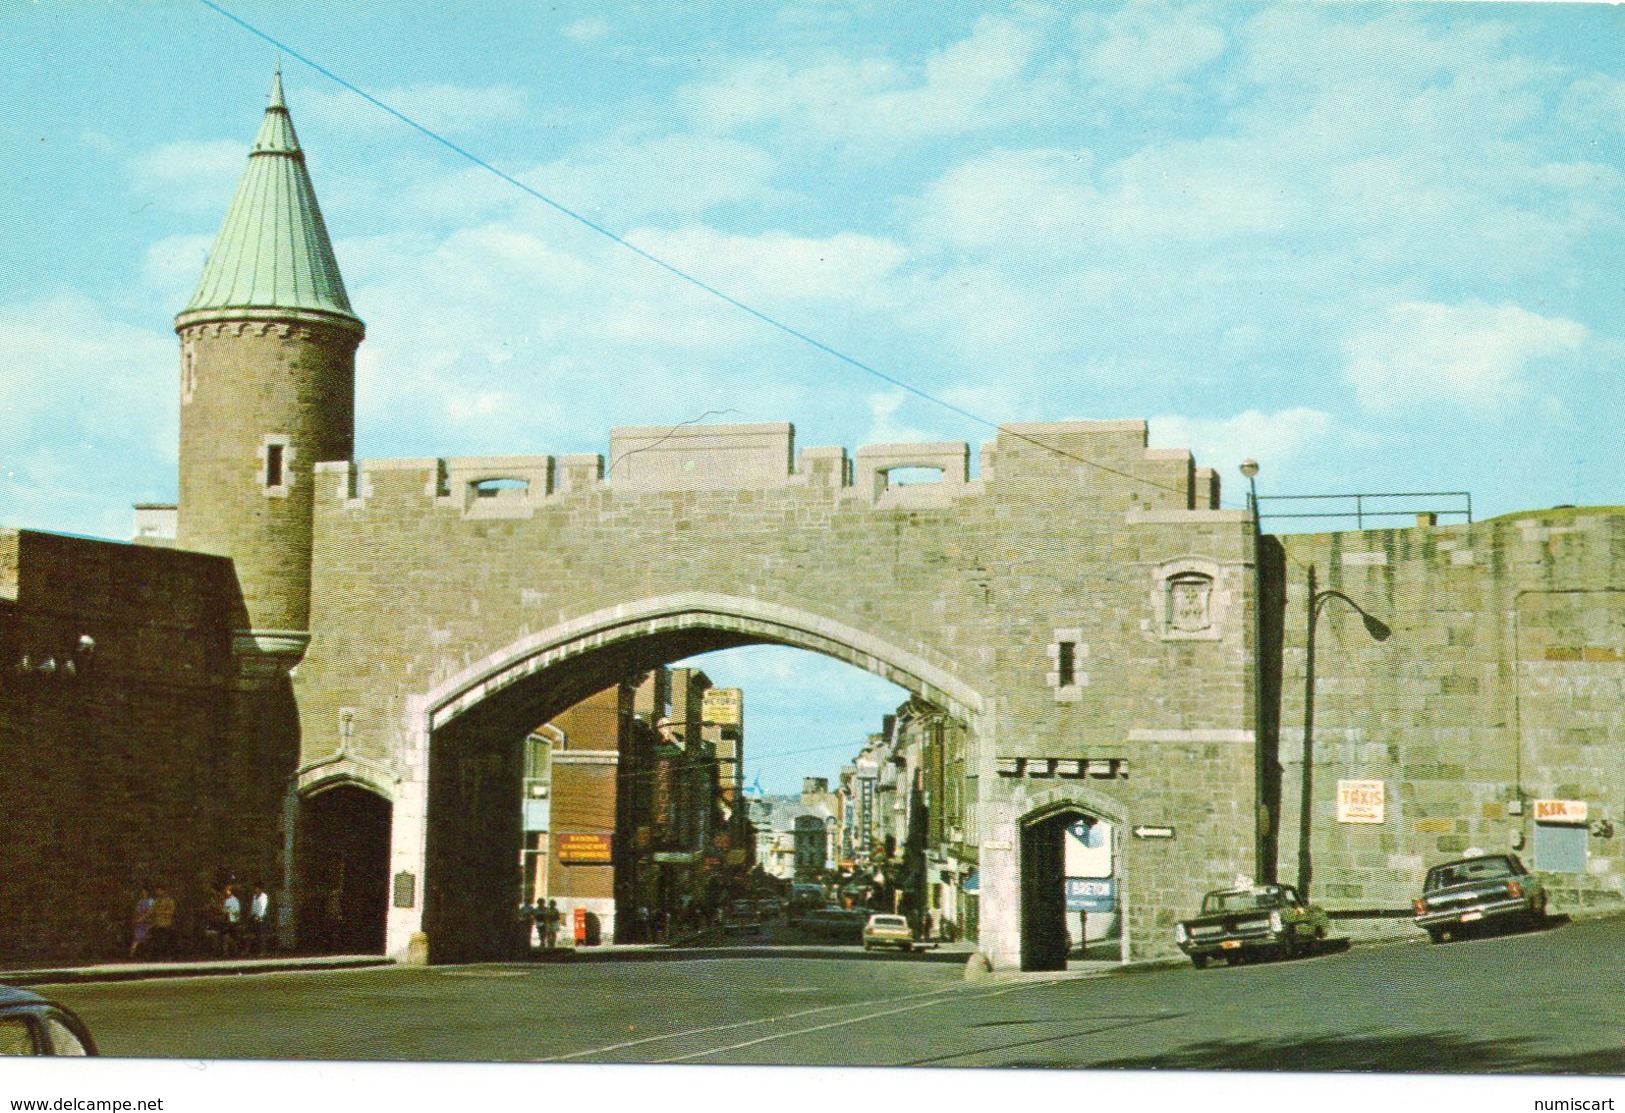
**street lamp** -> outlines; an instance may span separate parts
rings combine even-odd
[[[1308,615],[1307,619],[1305,697],[1298,859],[1298,892],[1303,899],[1309,899],[1309,888],[1312,877],[1311,848],[1313,758],[1312,741],[1314,705],[1314,684],[1315,640],[1317,621],[1321,608],[1332,599],[1339,599],[1355,610],[1361,617],[1366,630],[1374,640],[1384,641],[1392,634],[1391,628],[1367,612],[1349,596],[1335,589],[1317,590],[1315,569],[1312,564],[1308,569]]]
[[[1254,645],[1253,649],[1255,761],[1255,863],[1262,881],[1274,882],[1274,855],[1267,852],[1270,835],[1270,814],[1266,797],[1267,791],[1265,741],[1263,702],[1264,694],[1263,671],[1263,604],[1264,600],[1261,543],[1262,534],[1256,483],[1259,466],[1256,460],[1249,458],[1241,462],[1239,470],[1249,483],[1248,506],[1252,516],[1254,579]]]

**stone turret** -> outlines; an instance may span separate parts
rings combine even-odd
[[[283,95],[279,72],[245,171],[190,302],[175,320],[181,346],[178,547],[234,558],[247,615],[234,640],[239,659],[246,673],[279,673],[298,661],[308,640],[313,484],[316,463],[352,459],[354,434],[354,357],[365,328],[351,309]]]

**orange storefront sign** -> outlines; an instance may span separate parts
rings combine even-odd
[[[567,864],[610,864],[613,860],[613,836],[609,834],[580,834],[562,833],[554,836],[558,851],[559,862]]]
[[[1587,822],[1588,816],[1587,802],[1582,800],[1544,799],[1537,799],[1532,802],[1535,822],[1562,824],[1578,824]]]

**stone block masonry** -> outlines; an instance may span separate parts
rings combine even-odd
[[[1623,819],[1619,795],[1625,774],[1625,512],[1617,508],[1563,509],[1515,514],[1468,526],[1435,526],[1281,538],[1288,557],[1280,751],[1284,769],[1282,813],[1297,817],[1302,766],[1304,568],[1313,563],[1323,585],[1344,591],[1395,630],[1388,642],[1371,641],[1356,616],[1336,601],[1323,613],[1317,639],[1312,852],[1317,893],[1341,908],[1402,908],[1417,894],[1427,866],[1470,850],[1518,850],[1530,866],[1555,863],[1539,845],[1555,833],[1536,822],[1532,805],[1538,798],[1584,801],[1589,820],[1563,837],[1583,843],[1583,853],[1546,877],[1556,909],[1602,907],[1625,899],[1621,844],[1610,828]],[[1376,780],[1385,785],[1386,809],[1381,824],[1338,823],[1334,796],[1339,779]],[[1295,869],[1296,839],[1283,837],[1283,874]]]
[[[1147,450],[1144,422],[1073,422],[1020,426],[983,449],[973,478],[967,445],[863,446],[851,464],[842,448],[796,451],[788,424],[614,430],[606,468],[598,457],[497,457],[317,464],[310,649],[295,678],[305,767],[331,759],[345,734],[352,754],[389,775],[377,790],[397,802],[391,873],[423,874],[436,841],[430,750],[480,733],[520,733],[631,670],[730,645],[769,641],[825,653],[890,678],[947,710],[970,731],[967,773],[973,775],[985,855],[982,902],[983,946],[998,966],[1015,965],[1019,947],[1014,840],[1005,836],[1038,790],[1068,792],[1121,822],[1176,825],[1172,843],[1126,850],[1124,884],[1136,954],[1167,947],[1160,925],[1187,906],[1191,894],[1252,868],[1252,522],[1244,512],[1215,510],[1217,480],[1183,453]],[[1046,784],[995,773],[1010,758],[1036,771],[1063,759],[1095,772]],[[422,928],[420,907],[391,910],[391,947]],[[940,469],[940,483],[889,484],[886,473],[900,467]],[[1059,684],[1056,646],[1071,643],[1076,673]]]
[[[0,956],[12,964],[102,962],[127,954],[131,911],[142,883],[164,884],[177,899],[181,947],[198,947],[213,885],[234,874],[240,881],[264,880],[279,899],[285,894],[281,833],[287,776],[297,758],[287,683],[246,690],[234,678],[230,635],[244,604],[229,559],[32,532],[0,532],[0,872],[7,898],[0,902]]]

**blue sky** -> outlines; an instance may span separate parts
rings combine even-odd
[[[814,3],[777,5],[243,3],[232,10],[274,37],[626,239],[833,346],[992,421],[1148,417],[1156,445],[1187,447],[1224,474],[1227,504],[1241,503],[1240,459],[1257,457],[1263,494],[1469,489],[1478,517],[1548,505],[1625,503],[1620,490],[1625,298],[1625,12],[1604,5],[1129,5]],[[296,61],[284,59],[288,97],[357,313],[369,324],[357,384],[361,456],[605,451],[611,425],[677,423],[715,409],[738,421],[793,420],[801,445],[988,439],[988,430],[831,359],[698,292],[433,143]],[[0,277],[0,524],[127,538],[132,502],[174,497],[177,355],[170,322],[194,285],[262,112],[275,50],[200,3],[64,3],[12,4],[0,24],[0,132],[8,151]],[[757,753],[858,740],[902,693],[834,665],[757,649],[710,668],[719,681],[747,686]],[[762,783],[784,789],[838,751],[775,762]]]

